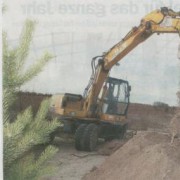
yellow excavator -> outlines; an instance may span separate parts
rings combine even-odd
[[[88,86],[85,88],[83,96],[69,93],[53,95],[50,108],[50,113],[54,116],[58,117],[63,122],[64,132],[75,133],[75,146],[77,150],[88,151],[93,151],[97,145],[98,138],[104,138],[106,141],[114,138],[122,138],[126,132],[127,126],[127,112],[128,110],[131,87],[127,81],[120,79],[110,77],[109,73],[112,67],[122,60],[124,56],[125,56],[138,45],[155,33],[159,34],[162,33],[175,33],[180,34],[180,12],[176,12],[166,7],[162,7],[162,8],[154,11],[144,17],[141,21],[139,26],[134,28],[119,42],[115,45],[107,52],[100,56],[93,58],[91,63],[92,69],[92,74]]]

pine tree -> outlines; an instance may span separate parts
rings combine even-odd
[[[13,111],[13,104],[15,103],[18,91],[23,84],[26,83],[38,74],[52,57],[51,55],[46,52],[44,54],[41,58],[37,60],[35,64],[31,66],[26,70],[24,70],[24,66],[26,62],[28,56],[30,45],[32,39],[35,26],[35,21],[27,20],[22,31],[19,42],[18,47],[14,48],[10,48],[8,44],[7,38],[7,34],[3,32],[3,126],[4,142],[3,146],[4,150],[4,180],[31,180],[36,179],[43,174],[48,172],[48,167],[45,167],[44,164],[50,158],[57,152],[56,148],[50,145],[46,147],[44,151],[37,157],[35,157],[34,149],[37,145],[46,144],[50,139],[50,134],[55,131],[60,124],[56,119],[51,121],[47,121],[47,116],[49,104],[49,100],[47,99],[42,102],[40,107],[36,115],[33,115],[31,107],[28,108],[23,112],[16,114]]]

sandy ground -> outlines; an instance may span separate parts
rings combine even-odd
[[[78,180],[82,179],[85,175],[96,169],[112,154],[125,144],[131,137],[132,132],[129,132],[130,136],[128,136],[123,140],[113,140],[109,142],[104,142],[104,140],[99,140],[98,145],[96,151],[92,152],[89,152],[77,151],[74,146],[74,142],[73,138],[66,135],[60,138],[56,137],[53,144],[55,146],[59,149],[58,153],[48,162],[48,164],[52,169],[56,169],[54,173],[52,175],[48,176],[42,178],[42,180]]]
[[[67,139],[65,138],[64,140],[56,137],[55,142],[54,140],[54,145],[59,148],[58,152],[48,164],[53,168],[55,167],[56,169],[55,173],[52,175],[48,177],[44,177],[43,180],[80,180],[84,175],[92,170],[97,168],[98,166],[104,162],[107,157],[106,155],[101,155],[98,151],[89,153],[87,152],[82,152],[75,150],[74,145],[74,141],[71,139]],[[99,145],[101,148],[101,143]]]

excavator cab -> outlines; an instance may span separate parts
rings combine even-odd
[[[110,77],[109,76],[104,86],[104,96],[102,97],[103,101],[102,106],[102,112],[103,114],[118,115],[126,115],[129,103],[129,100],[131,88],[129,85],[128,81],[123,80]]]

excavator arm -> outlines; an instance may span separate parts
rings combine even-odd
[[[105,81],[108,76],[109,72],[114,65],[118,63],[118,62],[138,45],[150,37],[152,34],[157,33],[157,34],[164,33],[179,33],[180,35],[180,12],[175,12],[172,10],[165,7],[158,10],[156,10],[145,16],[141,21],[140,25],[137,27],[132,28],[132,30],[119,42],[101,57],[99,58],[98,67],[97,65],[96,70],[94,73],[93,77],[91,77],[91,86],[89,86],[86,90],[88,93],[83,107],[89,117],[94,117],[96,113],[97,109],[97,100],[100,92]]]

